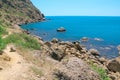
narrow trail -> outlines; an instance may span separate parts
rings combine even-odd
[[[25,77],[25,73],[28,69],[28,65],[29,66],[25,61],[22,56],[17,53],[17,51],[15,52],[10,52],[10,49],[12,45],[8,45],[6,49],[3,51],[6,53],[3,53],[10,57],[10,61],[8,62],[9,66],[4,68],[3,66],[3,70],[0,71],[0,80],[23,80],[21,78]]]

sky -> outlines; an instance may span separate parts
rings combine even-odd
[[[34,5],[46,16],[120,16],[120,0],[31,0]]]

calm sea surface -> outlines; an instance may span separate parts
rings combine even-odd
[[[93,48],[94,48],[98,49],[101,54],[101,56],[104,56],[108,58],[113,58],[117,56],[118,56],[118,51],[116,47],[120,44],[120,17],[110,17],[86,16],[47,16],[46,19],[48,20],[41,22],[31,23],[26,25],[22,25],[21,27],[30,31],[32,35],[33,34],[42,37],[45,41],[49,41],[53,38],[57,38],[64,41],[74,41],[79,40],[83,37],[88,37],[89,39],[89,41],[87,42],[82,42],[81,44],[85,45],[88,49]],[[60,27],[63,27],[68,31],[64,32],[59,32],[55,31]]]

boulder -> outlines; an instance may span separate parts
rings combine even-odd
[[[46,45],[49,47],[51,47],[52,43],[51,45],[51,42],[45,42],[45,46]]]
[[[60,61],[65,57],[65,55],[64,51],[60,49],[55,49],[57,50],[52,50],[54,51],[50,54],[53,59]]]
[[[53,43],[57,43],[61,40],[56,39],[58,38],[53,38],[51,42]]]
[[[74,44],[76,49],[80,51],[83,50],[80,44],[78,43],[76,43]]]
[[[107,62],[106,58],[102,57],[100,58],[99,59],[100,63],[102,63],[102,64],[106,62]]]
[[[58,79],[59,80],[100,80],[100,78],[98,74],[99,73],[94,72],[85,62],[80,59],[76,57],[71,57],[67,60],[68,61],[63,63],[65,64],[63,64],[59,67],[58,68],[55,72],[55,74]]]
[[[11,47],[10,50],[10,52],[15,52],[16,50],[16,48],[15,47]]]
[[[91,49],[89,50],[90,54],[91,54],[95,56],[99,56],[100,54],[97,49]]]
[[[116,72],[120,72],[120,57],[118,57],[114,59],[109,61],[107,67],[110,71]]]
[[[61,27],[57,29],[57,32],[65,32],[67,30],[63,27]]]

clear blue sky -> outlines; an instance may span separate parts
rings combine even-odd
[[[45,14],[45,16],[60,16],[58,15],[67,16],[71,16],[69,15],[76,16],[120,16],[120,0],[31,0],[35,6],[39,9],[40,9],[41,12]]]

